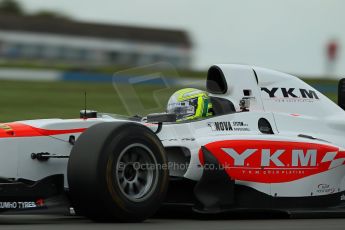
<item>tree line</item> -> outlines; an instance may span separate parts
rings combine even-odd
[[[0,15],[10,15],[25,16],[53,18],[67,19],[69,18],[65,15],[61,14],[61,13],[48,10],[43,10],[36,12],[33,14],[29,14],[24,10],[22,6],[18,1],[14,0],[0,0]]]

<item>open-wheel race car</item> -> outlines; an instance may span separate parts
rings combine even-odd
[[[345,85],[342,79],[339,84],[339,106],[310,86],[294,76],[257,67],[224,64],[211,66],[207,75],[206,88],[212,104],[212,115],[199,119],[177,121],[176,115],[170,113],[150,114],[144,119],[103,114],[92,111],[83,111],[80,119],[48,119],[19,121],[0,124],[0,211],[12,211],[46,209],[60,203],[73,208],[76,214],[96,220],[131,222],[142,221],[151,216],[162,206],[171,204],[185,206],[202,213],[217,213],[241,210],[256,210],[281,211],[289,213],[300,212],[345,212],[345,120],[344,103]]]

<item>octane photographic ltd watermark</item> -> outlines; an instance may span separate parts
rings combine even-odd
[[[118,168],[124,170],[128,165],[132,166],[134,170],[141,170],[145,171],[154,170],[185,171],[189,168],[193,166],[188,163],[184,163],[170,162],[166,164],[153,164],[136,162],[130,163],[124,163],[121,162],[118,164]],[[201,168],[204,170],[217,171],[218,171],[224,170],[232,168],[229,164],[220,165],[222,164],[210,164],[206,163],[202,165],[200,164],[195,165],[196,167]]]

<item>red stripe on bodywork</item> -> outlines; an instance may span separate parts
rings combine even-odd
[[[18,122],[12,122],[14,123],[9,123],[1,124],[2,126],[6,126],[6,129],[2,129],[0,125],[0,138],[19,137],[27,137],[46,136],[58,135],[62,134],[79,133],[84,131],[87,129],[85,128],[72,129],[58,130],[51,130],[38,128]]]
[[[336,160],[345,159],[345,152],[339,150],[339,148],[331,145],[301,142],[279,141],[253,140],[227,140],[210,143],[205,146],[217,159],[220,164],[226,171],[230,178],[239,180],[255,182],[270,183],[279,183],[292,181],[327,171],[332,168],[331,164]],[[246,158],[243,163],[236,164],[235,159],[228,152],[230,148],[241,156],[247,150],[256,150]],[[276,151],[280,151],[285,150],[277,159],[284,165],[276,165],[274,161],[269,160],[269,166],[263,166],[263,161],[267,163],[267,155],[261,153],[268,150],[271,157]],[[302,150],[304,154],[299,156],[297,166],[296,163],[296,158],[297,154],[293,154],[293,150]],[[316,150],[316,155],[314,160],[307,154],[307,150]],[[330,152],[337,152],[333,159],[329,160],[324,156]],[[262,159],[266,156],[266,161]],[[199,160],[203,163],[203,158]],[[344,166],[344,162],[339,164]],[[293,162],[293,158],[295,158],[294,165]]]

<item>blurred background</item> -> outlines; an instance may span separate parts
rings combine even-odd
[[[128,115],[136,113],[143,115],[149,112],[163,111],[170,95],[177,89],[190,85],[202,88],[208,67],[215,63],[233,63],[254,65],[274,69],[292,74],[302,78],[332,99],[336,100],[337,80],[345,76],[345,56],[343,50],[345,42],[345,0],[217,0],[213,1],[183,0],[166,1],[154,0],[141,1],[137,0],[120,1],[108,0],[89,1],[77,0],[0,0],[0,121],[55,117],[68,118],[78,117],[80,109],[84,108],[84,92],[87,92],[87,105],[90,109]]]

